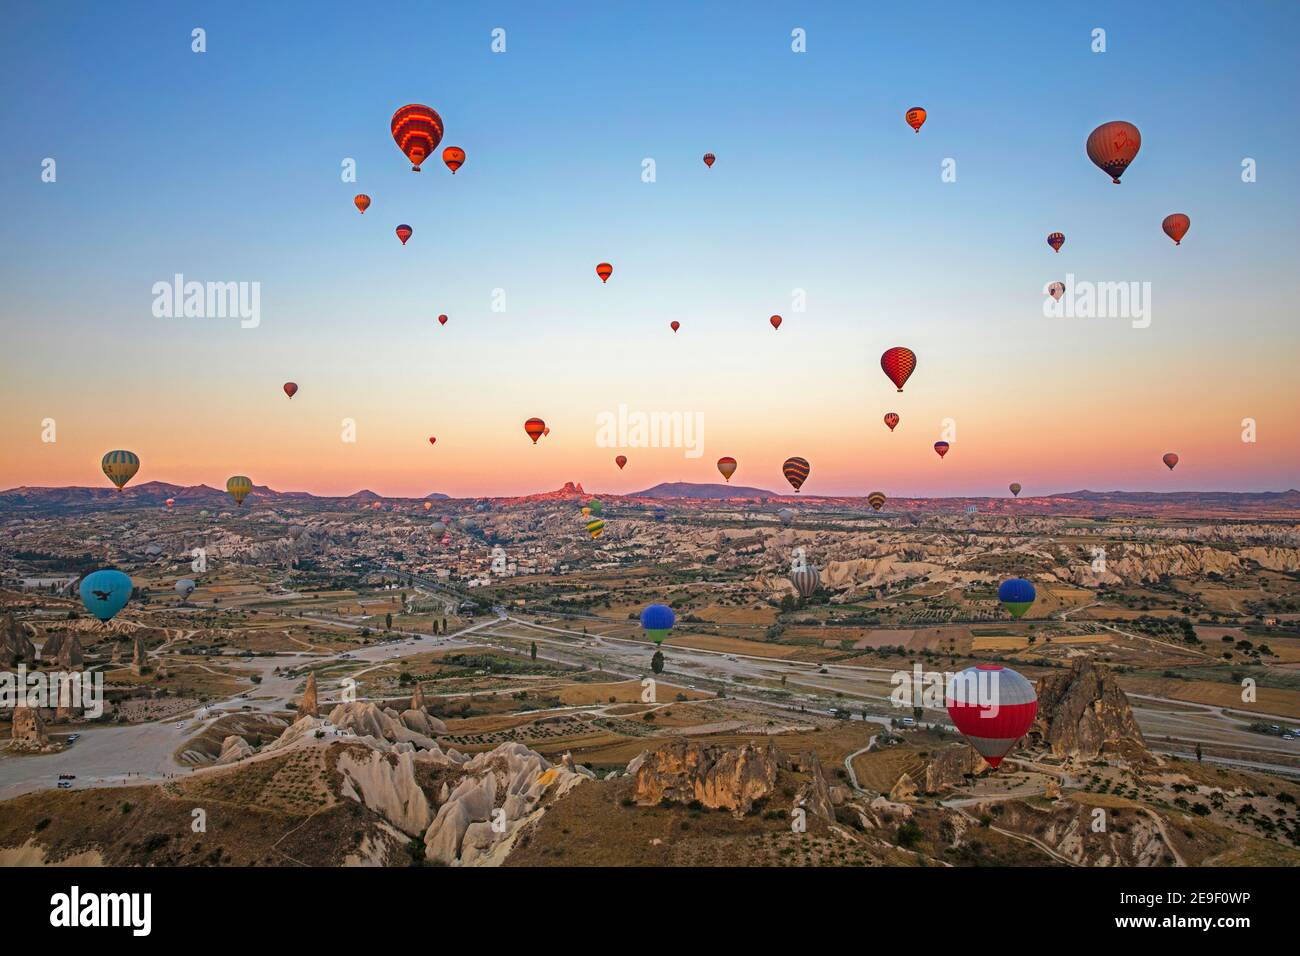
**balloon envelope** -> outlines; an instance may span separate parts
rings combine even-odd
[[[440,314],[438,317],[438,321],[441,325],[445,325],[448,320],[448,316],[445,314]]]
[[[623,455],[619,455],[615,457],[615,462],[620,471],[624,468],[627,462],[627,457]]]
[[[870,506],[876,511],[880,511],[886,500],[886,496],[878,490],[869,494],[867,499]]]
[[[808,461],[800,457],[790,457],[783,463],[783,474],[794,489],[798,492],[810,473],[810,465]]]
[[[196,587],[195,583],[192,579],[186,578],[182,578],[177,581],[175,585],[176,592],[185,600],[192,594]]]
[[[1009,489],[1014,496],[1018,497],[1022,487],[1019,483],[1014,482],[1009,485]]]
[[[241,507],[243,502],[252,489],[252,483],[250,479],[244,476],[233,476],[226,482],[226,490]]]
[[[538,418],[530,418],[524,424],[524,429],[535,445],[546,428],[544,421]]]
[[[1064,234],[1059,232],[1053,232],[1047,236],[1047,243],[1054,251],[1058,253],[1063,245],[1065,240]]]
[[[1050,284],[1047,289],[1048,294],[1058,302],[1066,290],[1064,283],[1057,281]]]
[[[724,456],[717,461],[717,469],[728,483],[730,478],[737,470],[738,464],[735,458],[728,456]]]
[[[84,605],[89,612],[102,621],[108,621],[124,607],[130,598],[133,588],[132,580],[123,572],[113,569],[100,569],[83,578],[79,588],[79,592]]]
[[[1171,470],[1179,463],[1179,456],[1174,452],[1164,454],[1162,460],[1167,467]]]
[[[442,157],[444,162],[454,175],[459,168],[463,165],[466,157],[464,150],[458,147],[450,146],[443,150]]]
[[[903,392],[903,386],[915,369],[917,360],[914,351],[904,347],[894,347],[885,351],[881,357],[881,366],[883,371],[894,384],[899,392]]]
[[[715,155],[712,153],[706,153],[703,157],[703,161],[706,165],[706,166],[711,168],[714,163],[716,159]]]
[[[983,664],[968,668],[952,676],[948,681],[945,698],[947,711],[955,726],[994,769],[1031,727],[1037,712],[1037,697],[1033,685],[1019,673],[1001,666]]]
[[[1181,245],[1181,240],[1190,228],[1190,219],[1186,214],[1177,213],[1166,216],[1162,223],[1162,229],[1177,245]]]
[[[1011,578],[1002,582],[998,590],[998,599],[1014,618],[1020,618],[1029,610],[1036,598],[1036,592],[1032,583],[1022,578]]]
[[[413,231],[412,227],[406,224],[399,224],[394,231],[403,245],[405,245],[408,239],[413,235]]]
[[[641,625],[656,644],[661,644],[675,623],[675,614],[671,607],[658,603],[648,605],[643,610],[640,617]]]
[[[892,432],[899,423],[900,419],[899,414],[892,412],[885,414],[883,418],[884,423],[888,426],[891,432]]]
[[[596,266],[596,273],[602,282],[607,282],[608,278],[612,275],[613,268],[611,264],[602,262]]]
[[[283,390],[288,397],[292,399],[298,390],[298,385],[293,382],[286,382],[283,386]]]
[[[820,582],[819,572],[811,564],[805,567],[791,572],[790,581],[801,597],[805,599],[811,596],[818,589]]]
[[[769,320],[770,323],[774,329],[778,329],[782,323],[783,319],[780,315],[772,315]]]
[[[390,126],[396,144],[412,163],[412,170],[418,172],[422,163],[433,153],[443,137],[443,123],[438,113],[429,107],[419,104],[409,104],[398,109],[393,115]]]
[[[939,441],[933,444],[934,449],[938,455],[942,458],[946,455],[950,447],[949,443],[945,441]]]
[[[915,106],[906,111],[905,115],[905,119],[909,126],[911,126],[915,132],[919,133],[920,129],[925,122],[927,117],[927,111],[919,106]]]
[[[1091,132],[1086,143],[1087,154],[1092,162],[1112,177],[1112,182],[1119,185],[1121,177],[1137,154],[1141,144],[1141,134],[1133,124],[1123,121],[1114,121],[1100,125]]]
[[[140,462],[134,453],[123,450],[115,450],[105,454],[101,461],[101,468],[105,474],[120,491],[124,486],[138,471]]]
[[[365,194],[358,194],[354,199],[354,204],[363,215],[371,203],[371,200],[369,196]]]
[[[778,511],[778,518],[785,524],[790,524],[793,520],[795,516],[795,512],[792,509],[784,508]]]

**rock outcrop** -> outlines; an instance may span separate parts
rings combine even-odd
[[[0,622],[0,666],[13,667],[22,662],[31,663],[36,660],[36,651],[34,645],[23,628],[17,621],[12,613],[8,611]]]
[[[315,717],[319,716],[318,693],[315,672],[311,671],[308,675],[301,700],[298,709],[299,716],[306,716]]]
[[[84,651],[78,636],[75,632],[68,631],[53,634],[48,637],[41,649],[41,657],[43,662],[57,665],[65,670],[75,670],[84,668]]]
[[[809,779],[797,790],[794,800],[794,807],[800,807],[810,814],[832,823],[835,818],[834,809],[835,803],[816,752],[810,751],[800,755],[794,768],[809,775]]]
[[[1148,751],[1125,694],[1108,671],[1086,658],[1077,658],[1068,672],[1044,675],[1037,683],[1038,713],[1029,737],[1050,748],[1054,755],[1075,760],[1093,759],[1104,752],[1119,753],[1132,757],[1148,755]]]
[[[967,775],[978,775],[989,770],[989,766],[981,756],[971,747],[963,745],[933,751],[925,767],[922,789],[928,794],[938,793],[958,786],[965,782]]]
[[[417,682],[411,701],[409,710],[424,711],[427,705],[423,692],[421,684]]]
[[[253,755],[254,749],[243,737],[236,735],[228,735],[223,742],[221,752],[215,762],[216,765],[224,765],[234,763]]]
[[[132,645],[133,649],[132,654],[132,672],[137,676],[142,675],[147,664],[147,650],[143,636],[137,632],[133,639]]]
[[[15,708],[12,712],[12,740],[9,748],[11,752],[25,752],[30,753],[47,752],[54,749],[45,733],[44,724],[38,709],[23,705]]]
[[[418,784],[415,772],[415,758],[411,751],[388,754],[361,748],[350,748],[339,755],[338,770],[344,776],[343,795],[359,801],[382,815],[397,828],[413,837],[422,835],[433,819],[433,812],[428,799]]]
[[[779,753],[770,741],[762,748],[748,743],[738,748],[713,747],[679,738],[637,758],[633,799],[640,805],[655,805],[665,800],[676,803],[698,802],[708,808],[730,810],[737,815],[748,813],[756,801],[768,798],[774,791],[781,760]]]

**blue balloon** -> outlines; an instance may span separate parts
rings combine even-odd
[[[642,611],[640,620],[642,627],[649,631],[658,631],[671,629],[675,623],[675,614],[669,606],[662,604],[650,604]]]
[[[127,575],[120,571],[112,569],[100,569],[84,577],[80,585],[79,592],[86,609],[102,621],[107,621],[114,617],[127,603],[133,591],[133,582]]]
[[[1020,618],[1025,614],[1036,599],[1036,591],[1031,582],[1021,578],[1011,578],[1001,583],[998,592],[998,599],[1013,617]]]

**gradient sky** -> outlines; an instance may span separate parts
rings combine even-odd
[[[1279,490],[1300,485],[1296,224],[1300,220],[1299,7],[1293,3],[1019,5],[818,3],[807,13],[788,3],[700,4],[467,4],[6,4],[0,14],[0,248],[1,485],[103,485],[102,452],[127,447],[143,459],[137,479],[220,485],[235,472],[282,490],[399,495],[528,493],[579,480],[590,491],[631,492],[665,480],[716,481],[719,455],[739,458],[735,483],[784,490],[779,464],[790,454],[812,461],[805,494],[1000,494],[1015,479],[1031,494],[1078,489]],[[1154,311],[1149,329],[1122,319],[1044,319],[1043,286],[1069,272],[1085,280],[1151,282]],[[261,324],[152,316],[152,285],[178,273],[191,280],[261,282]],[[623,403],[635,410],[702,414],[704,450],[598,448],[596,416]],[[389,136],[390,114],[408,101],[432,105],[469,159],[454,179],[438,161],[414,175]],[[1095,125],[1118,118],[1137,124],[1143,149],[1118,188],[1087,160],[1083,142]],[[900,396],[879,370],[879,353],[896,344],[915,349],[919,368]],[[1193,228],[1177,249],[1159,226],[1171,211],[1190,214]],[[942,462],[930,448],[947,416],[958,423],[952,451]],[[553,431],[534,447],[521,426],[535,414]],[[913,104],[930,111],[919,136],[902,119]],[[190,52],[193,27],[206,28],[208,53]],[[1241,182],[1242,158],[1258,161],[1258,183]],[[1245,416],[1258,420],[1258,443],[1240,441]],[[507,30],[507,53],[490,52],[492,28]],[[792,28],[807,30],[807,53],[790,52]],[[1107,30],[1107,53],[1090,52],[1092,28]],[[342,418],[357,420],[358,442],[340,441]],[[43,158],[57,159],[57,183],[40,181]],[[343,158],[356,159],[358,183],[340,181]],[[641,182],[642,158],[656,159],[657,183]],[[956,159],[957,182],[940,182],[943,159]],[[45,417],[57,421],[57,443],[40,441]],[[1068,237],[1059,256],[1044,241],[1055,229]],[[792,311],[792,289],[806,289],[807,312]],[[392,231],[402,221],[416,230],[404,248]],[[607,286],[593,272],[602,259],[616,267]],[[507,312],[491,312],[493,289],[505,289]],[[374,199],[364,217],[351,204],[358,191]],[[1159,461],[1170,449],[1183,457],[1172,474]],[[903,417],[892,435],[880,421],[890,409]],[[291,403],[280,390],[287,379],[302,387]]]

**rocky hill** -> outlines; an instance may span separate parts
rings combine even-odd
[[[1075,658],[1069,672],[1049,673],[1037,681],[1038,713],[1029,734],[1030,742],[1048,747],[1054,755],[1076,761],[1092,759],[1104,753],[1118,753],[1130,758],[1150,757],[1145,742],[1135,720],[1127,697],[1107,669],[1086,658]]]

